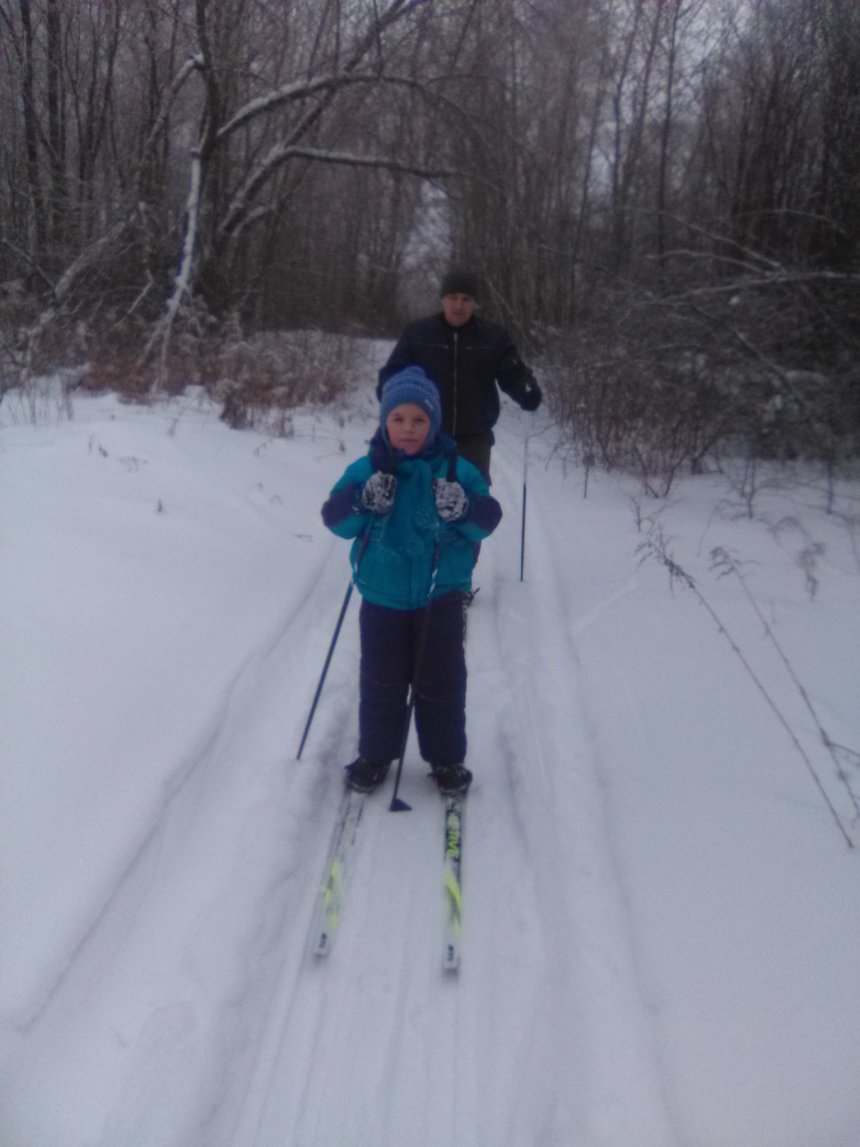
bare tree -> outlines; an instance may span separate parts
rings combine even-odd
[[[161,321],[147,342],[150,351],[164,348],[185,305],[202,303],[212,315],[222,314],[242,298],[248,283],[248,251],[264,247],[255,236],[279,239],[278,220],[303,192],[312,166],[434,179],[446,174],[431,155],[433,135],[417,127],[420,114],[432,99],[440,65],[426,49],[435,8],[428,0],[358,0],[351,4],[303,2],[281,7],[256,0],[227,5],[208,0],[176,0],[154,9],[122,2],[78,10],[62,25],[55,0],[40,0],[43,23],[33,24],[30,0],[22,0],[18,10],[0,9],[14,36],[22,87],[31,215],[37,237],[28,245],[30,262],[55,282],[50,313],[66,306],[83,289],[103,293],[108,282],[120,286],[133,310],[145,293],[167,299]],[[60,245],[48,222],[61,219],[69,236],[68,170],[74,170],[76,243],[59,277],[52,274],[45,256],[61,257]],[[39,45],[63,53],[64,68],[39,68]],[[417,130],[407,130],[396,110],[402,103],[411,106]],[[118,61],[133,79],[130,90],[116,91]],[[386,186],[400,207],[405,201],[394,177]],[[452,8],[444,14],[451,24],[469,18]],[[120,115],[130,111],[128,131],[118,129]],[[378,217],[358,232],[379,232]],[[314,217],[313,207],[305,202],[305,219]],[[55,193],[47,206],[45,185]]]
[[[594,461],[635,466],[659,492],[682,465],[703,465],[725,447],[775,455],[807,453],[836,460],[858,449],[860,332],[855,281],[860,245],[860,13],[847,0],[439,0],[171,0],[65,4],[58,0],[1,0],[0,278],[9,280],[8,360],[32,370],[51,355],[52,335],[87,322],[106,348],[170,376],[173,359],[241,326],[317,325],[390,332],[403,299],[398,292],[420,236],[432,259],[464,258],[479,265],[488,283],[488,303],[555,367],[548,388],[572,439]],[[40,309],[22,324],[21,280]]]

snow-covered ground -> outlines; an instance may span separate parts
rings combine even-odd
[[[374,420],[370,375],[343,411],[299,411],[285,440],[226,429],[214,408],[192,396],[144,409],[103,397],[76,398],[73,419],[29,421],[6,400],[0,411],[0,1142],[5,1147],[629,1147],[856,1147],[860,1142],[860,847],[854,794],[859,786],[860,678],[860,484],[842,486],[828,515],[825,484],[809,471],[770,476],[749,506],[730,474],[685,478],[665,504],[639,496],[631,478],[585,475],[560,457],[547,419],[506,408],[494,457],[494,489],[507,514],[481,555],[468,635],[470,763],[477,774],[466,813],[464,957],[457,975],[442,972],[441,809],[412,744],[400,791],[414,811],[392,816],[385,791],[370,799],[338,944],[322,963],[307,953],[308,928],[356,729],[357,607],[352,603],[302,761],[295,754],[348,580],[347,546],[322,529],[318,508],[347,462],[362,452]],[[524,435],[531,433],[525,580],[519,580]],[[694,580],[698,596],[652,554],[659,548]]]

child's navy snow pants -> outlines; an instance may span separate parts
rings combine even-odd
[[[399,758],[407,708],[408,692],[413,676],[426,609],[403,611],[382,607],[363,600],[360,611],[361,658],[359,721],[359,753],[364,759],[381,763]],[[465,712],[466,685],[464,597],[457,591],[433,599],[429,608],[426,642],[415,695],[415,721],[421,755],[428,763],[442,765],[463,763],[466,752]]]

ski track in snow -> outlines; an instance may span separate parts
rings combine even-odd
[[[507,510],[503,524],[483,548],[476,580],[482,588],[469,614],[469,734],[476,779],[466,812],[464,957],[459,974],[442,972],[442,809],[411,740],[401,792],[414,811],[389,814],[390,786],[367,803],[341,933],[325,961],[308,954],[308,931],[341,788],[340,768],[354,747],[357,640],[354,607],[348,616],[302,762],[292,760],[289,737],[298,740],[348,576],[346,545],[328,544],[289,613],[238,668],[203,743],[177,768],[161,814],[46,1002],[27,1059],[46,1053],[41,1070],[56,1094],[75,1086],[74,1059],[101,1056],[105,1069],[91,1087],[93,1125],[70,1129],[70,1144],[299,1146],[463,1144],[520,1147],[540,1128],[540,1144],[671,1144],[648,1025],[627,946],[624,909],[606,834],[599,760],[580,693],[575,635],[626,590],[577,617],[570,615],[540,498],[540,471],[531,476],[525,584],[519,582],[520,443],[502,440],[494,455],[495,491]],[[569,682],[570,706],[548,712],[541,698],[556,695],[559,678]],[[72,1033],[66,1019],[77,1010],[91,1018]],[[549,647],[536,648],[533,633],[555,634]],[[176,939],[156,952],[149,936]],[[211,896],[200,903],[201,880]]]
[[[579,614],[564,587],[576,583],[554,543],[556,535],[575,531],[576,499],[571,492],[570,521],[563,524],[545,519],[540,494],[542,469],[530,468],[525,575],[525,586],[499,577],[503,607],[497,619],[502,660],[513,666],[513,690],[520,703],[506,714],[514,750],[511,795],[535,844],[528,867],[537,886],[535,895],[559,987],[550,997],[554,1000],[552,1023],[537,1035],[543,1046],[555,1044],[566,1052],[559,1057],[572,1074],[567,1086],[552,1076],[557,1104],[568,1095],[576,1119],[561,1111],[547,1127],[546,1142],[671,1144],[675,1141],[664,1110],[660,1081],[656,1074],[649,1017],[636,981],[622,891],[610,845],[599,750],[584,691],[576,637],[635,588],[634,580]],[[496,450],[506,505],[521,505],[522,464],[509,438]],[[544,702],[568,691],[570,705],[560,712]],[[529,1123],[524,1122],[520,1141],[527,1139]],[[549,836],[549,850],[538,844]],[[600,1090],[611,1079],[612,1091]],[[547,649],[546,634],[555,639]],[[512,734],[520,729],[519,744]]]
[[[158,837],[163,831],[175,800],[189,785],[196,792],[195,779],[199,773],[204,773],[217,753],[217,747],[233,720],[234,699],[278,645],[289,640],[292,626],[301,619],[313,592],[315,580],[309,579],[306,592],[297,605],[292,608],[273,636],[251,652],[225,690],[222,698],[215,706],[216,715],[210,728],[201,735],[199,745],[178,763],[165,783],[164,803],[160,815],[142,839],[138,849],[130,856],[128,865],[121,871],[115,887],[106,898],[102,910],[79,941],[69,963],[49,990],[39,1008],[33,1011],[22,1030],[26,1030],[39,1020],[55,995],[61,988],[67,974],[74,966],[77,959],[140,867],[145,867],[148,852],[157,846]],[[197,784],[203,788],[206,784],[205,775]]]
[[[289,1128],[292,1142],[309,1145],[360,1144],[524,1144],[540,1126],[540,1143],[670,1143],[645,1015],[627,951],[617,943],[625,933],[623,911],[603,827],[602,798],[585,716],[578,710],[575,621],[568,619],[548,532],[533,501],[530,558],[541,571],[541,598],[511,577],[518,551],[518,462],[499,447],[494,462],[496,490],[508,510],[505,529],[484,545],[478,572],[481,592],[469,615],[469,724],[476,781],[469,799],[464,860],[464,964],[456,977],[441,972],[441,810],[411,741],[402,792],[414,807],[410,814],[390,815],[386,790],[368,802],[341,932],[331,955],[318,964],[296,943],[272,992],[270,1014],[244,1094],[221,1110],[212,1142],[275,1144]],[[543,674],[562,674],[571,681],[571,710],[548,721],[541,704]],[[498,942],[510,933],[509,919],[494,929],[498,914],[517,917],[521,944],[514,952]],[[553,650],[535,649],[528,633],[554,630],[561,636]],[[326,786],[325,843],[337,803],[335,786]],[[530,626],[536,607],[554,615],[565,624]],[[583,885],[581,902],[569,901],[570,884]],[[312,896],[301,912],[303,923],[312,912]],[[599,1091],[604,1080],[614,1079],[612,1093]],[[317,869],[305,889],[316,893]],[[595,931],[594,920],[607,922],[605,934]],[[539,864],[541,856],[554,855],[555,865]],[[538,846],[550,833],[556,847]]]
[[[301,763],[294,758],[349,577],[348,545],[318,528],[289,576],[289,606],[238,646],[196,730],[157,771],[165,780],[149,823],[138,825],[93,911],[82,913],[53,970],[0,1032],[6,1075],[0,1117],[2,1147],[59,1147],[110,1147],[514,1147],[675,1147],[704,1140],[710,1107],[738,1129],[713,1142],[745,1143],[745,1127],[765,1125],[757,1100],[815,1122],[815,1098],[830,1080],[813,1074],[815,1050],[843,1040],[845,1053],[828,1064],[849,1064],[853,1014],[805,1015],[811,1051],[785,1059],[798,1096],[783,1096],[778,1038],[761,1023],[761,1048],[737,1057],[745,1088],[723,1078],[734,1066],[734,1045],[709,1050],[714,1066],[697,1064],[707,1032],[722,1030],[714,1016],[695,1032],[702,994],[731,955],[738,994],[756,988],[757,1014],[783,1018],[779,983],[765,994],[733,947],[764,891],[806,897],[821,936],[829,935],[827,889],[815,885],[819,870],[843,876],[832,891],[833,933],[838,932],[836,905],[851,904],[846,864],[810,868],[792,816],[771,855],[766,839],[754,850],[735,809],[732,786],[740,784],[775,807],[817,812],[795,763],[751,773],[741,751],[689,778],[660,735],[666,713],[637,688],[638,664],[623,671],[613,659],[629,615],[648,617],[638,642],[667,629],[660,598],[637,598],[650,573],[630,574],[636,540],[613,520],[600,531],[575,479],[559,492],[559,473],[541,466],[542,440],[536,435],[529,480],[525,581],[519,581],[523,439],[539,423],[507,409],[493,460],[494,490],[506,513],[497,533],[484,544],[475,577],[481,591],[468,613],[469,759],[476,778],[465,809],[463,962],[457,974],[443,972],[442,807],[411,738],[400,792],[414,811],[390,814],[391,781],[366,804],[340,931],[331,954],[319,960],[309,952],[309,931],[342,788],[342,766],[354,756],[357,730],[357,594],[350,607]],[[704,866],[723,854],[708,845],[708,833],[750,853],[739,882],[714,882],[710,897],[722,935],[695,928],[697,883],[648,833],[684,830],[692,817]],[[716,709],[699,704],[694,731],[728,712],[742,721],[744,689],[732,657],[697,613],[693,641],[709,641],[715,694],[732,699]],[[320,503],[345,459],[360,453],[367,428],[359,418],[323,459],[298,453],[304,490],[319,487]],[[847,983],[851,956],[810,929],[811,953],[788,982],[816,986],[817,943]],[[832,1082],[835,1107],[850,1114],[850,1077]],[[665,925],[659,897],[681,898],[680,923]],[[781,857],[797,850],[795,882],[782,890]],[[767,942],[778,954],[787,941],[777,918]],[[691,965],[672,937],[703,946]],[[665,788],[658,817],[645,799],[654,785]],[[674,684],[682,707],[687,660]],[[851,744],[848,692],[840,716]],[[729,911],[743,892],[750,916]],[[723,801],[723,815],[710,818],[710,804]]]

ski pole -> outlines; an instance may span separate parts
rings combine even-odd
[[[437,537],[433,555],[430,584],[426,603],[424,610],[416,655],[414,664],[407,708],[401,741],[400,754],[395,776],[395,784],[390,807],[391,812],[411,811],[411,806],[398,797],[399,790],[412,717],[415,706],[418,681],[423,665],[428,633],[433,593],[437,579],[439,559],[439,541]]]
[[[362,537],[353,566],[350,581],[344,598],[331,642],[325,660],[323,668],[316,690],[296,757],[298,761],[301,756],[314,717],[335,648],[347,610],[353,590],[358,569],[370,537],[370,528],[368,527]]]
[[[520,581],[524,581],[525,545],[526,519],[527,499],[527,480],[529,445],[529,436],[526,435],[524,441],[523,493],[522,498],[521,552],[520,571]]]

